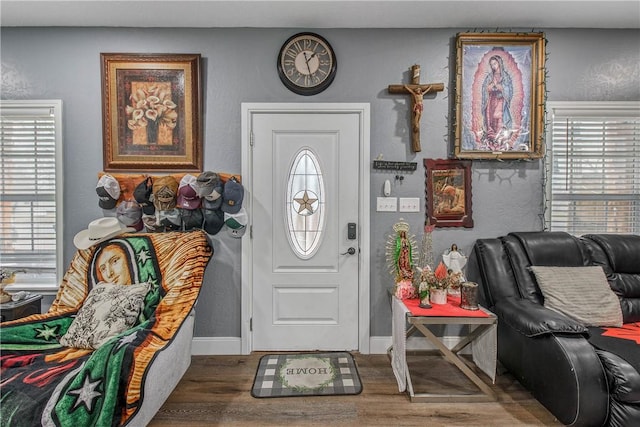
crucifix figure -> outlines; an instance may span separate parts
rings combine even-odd
[[[388,92],[393,94],[398,93],[407,94],[411,94],[412,133],[412,150],[415,152],[421,152],[420,139],[420,124],[423,108],[423,99],[425,94],[438,92],[444,90],[444,84],[440,83],[420,84],[420,66],[416,64],[411,67],[412,76],[410,84],[397,84],[388,86]]]

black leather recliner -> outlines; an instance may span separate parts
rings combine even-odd
[[[563,267],[601,265],[614,292],[620,298],[624,323],[640,322],[640,235],[589,235],[578,238],[562,232],[520,232],[497,238],[476,240],[467,268],[467,279],[479,283],[481,303],[498,315],[498,359],[561,423],[574,426],[640,426],[640,374],[630,363],[615,354],[595,348],[588,342],[589,330],[584,325],[558,312],[545,308],[543,304],[544,298],[528,266],[559,266]]]

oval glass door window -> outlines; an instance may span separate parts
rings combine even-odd
[[[295,254],[302,259],[309,259],[318,249],[322,238],[325,216],[325,193],[323,177],[317,157],[309,148],[303,148],[296,155],[288,176],[285,200],[286,205],[285,209],[289,242]]]

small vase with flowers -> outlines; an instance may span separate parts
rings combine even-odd
[[[440,262],[436,269],[432,271],[430,268],[425,268],[421,271],[421,275],[418,290],[422,303],[422,296],[428,293],[429,295],[430,302],[434,304],[447,304],[447,291],[451,286],[458,285],[460,281],[460,273],[453,273],[448,271],[444,263]],[[420,288],[423,290],[421,294]]]

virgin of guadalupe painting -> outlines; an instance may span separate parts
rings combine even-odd
[[[457,73],[455,154],[457,158],[538,158],[542,156],[542,146],[541,142],[543,122],[544,48],[542,34],[484,34],[463,33],[458,35],[457,44],[458,53]]]

